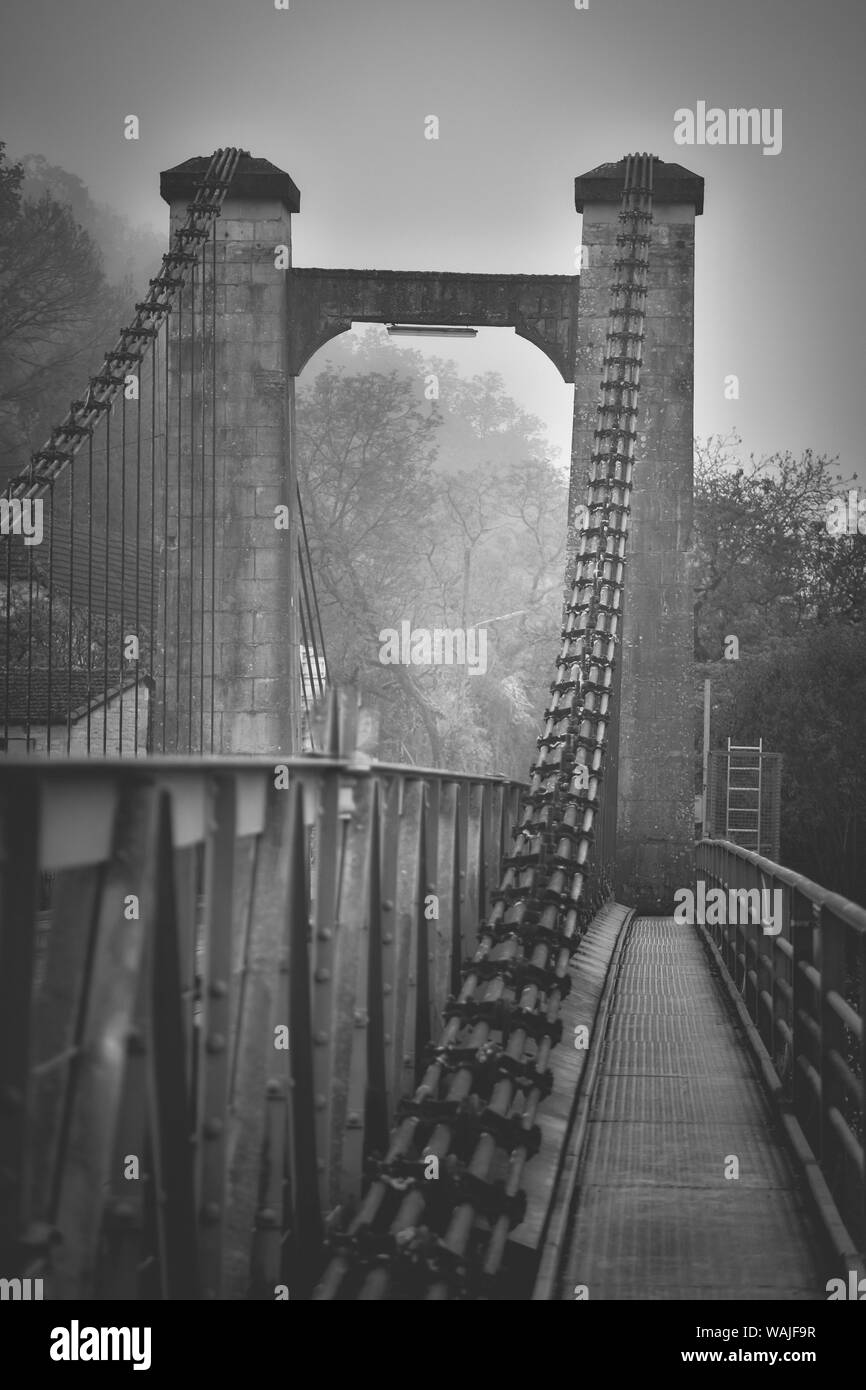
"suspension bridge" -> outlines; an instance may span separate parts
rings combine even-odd
[[[575,184],[586,254],[580,276],[469,275],[292,268],[291,221],[301,197],[287,174],[236,149],[164,173],[172,239],[161,269],[82,397],[4,492],[3,763],[0,773],[0,1276],[17,1297],[35,1279],[48,1299],[427,1300],[827,1299],[830,1282],[862,1279],[866,1221],[863,1138],[866,912],[753,850],[723,839],[694,842],[689,587],[694,216],[703,210],[702,180],[646,154],[598,167]],[[320,345],[355,322],[510,326],[547,354],[576,392],[567,592],[561,631],[551,635],[550,697],[527,782],[380,761],[362,710],[332,687],[294,456],[294,378]],[[713,926],[674,915],[674,891],[700,880],[743,908]],[[770,930],[758,907],[769,890],[780,907]],[[37,506],[42,542],[24,541]]]

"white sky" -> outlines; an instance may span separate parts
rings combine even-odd
[[[580,223],[573,206],[573,178],[597,164],[642,149],[684,164],[706,178],[706,211],[698,221],[696,300],[696,431],[703,435],[739,428],[748,449],[838,452],[849,471],[859,466],[866,313],[866,280],[859,263],[864,215],[863,139],[866,99],[861,70],[866,12],[857,0],[592,0],[587,11],[576,11],[571,0],[292,0],[288,13],[263,0],[6,0],[0,72],[0,130],[13,156],[36,151],[82,177],[94,195],[135,219],[166,229],[166,211],[158,196],[158,171],[224,144],[238,144],[288,170],[302,192],[301,212],[293,224],[297,265],[571,273]],[[546,419],[553,444],[568,447],[571,396],[546,358],[510,333],[491,332],[447,349],[470,370],[499,370],[521,405]],[[673,141],[674,111],[698,102],[783,109],[783,150],[769,158],[756,147],[679,147]],[[142,122],[139,142],[123,140],[123,118],[133,112]],[[725,402],[722,385],[728,372],[740,376],[740,401]],[[424,140],[424,117],[440,117],[440,140]]]

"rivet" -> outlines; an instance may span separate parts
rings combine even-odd
[[[393,943],[394,938],[392,933],[384,933],[382,937],[382,943],[385,945],[389,945]]]
[[[317,939],[321,941],[328,941],[332,939],[332,932],[330,928],[323,927],[318,930],[317,935]]]
[[[205,1121],[203,1128],[204,1137],[208,1139],[214,1139],[222,1136],[224,1129],[224,1125],[222,1119],[218,1118],[212,1118]]]
[[[389,983],[383,983],[383,992],[386,996],[392,992],[392,985]]]
[[[228,992],[228,986],[226,982],[221,980],[214,980],[210,986],[209,991],[211,998],[223,998],[227,996]]]
[[[384,1036],[384,1041],[386,1044],[390,1044],[392,1040],[391,1035],[386,1033]]]
[[[202,1211],[202,1219],[205,1224],[210,1225],[217,1224],[221,1218],[221,1207],[217,1202],[211,1201],[204,1204]]]
[[[403,1058],[403,1065],[411,1065],[413,1061],[413,1054],[405,1054]]]
[[[408,983],[410,987],[414,987],[416,983],[416,979],[414,975],[409,975],[408,979]]]
[[[329,1040],[327,1032],[321,1031],[314,1035],[314,1045],[321,1046],[327,1045]]]
[[[350,1112],[347,1118],[347,1128],[361,1128],[361,1120],[359,1114],[356,1112]]]
[[[385,899],[382,903],[382,911],[389,911],[393,910],[394,905],[393,901],[389,899]]]
[[[322,1110],[326,1108],[327,1104],[327,1098],[320,1094],[315,1097],[314,1104],[315,1109]]]
[[[367,1026],[368,1019],[363,1010],[354,1010],[354,1023],[356,1027],[362,1028]]]
[[[258,1228],[263,1229],[272,1229],[277,1226],[278,1220],[276,1212],[270,1208],[263,1208],[257,1214],[256,1223]]]
[[[283,1094],[283,1087],[281,1082],[276,1079],[269,1079],[266,1084],[266,1096],[273,1098],[281,1097]]]
[[[226,1042],[225,1036],[216,1032],[207,1039],[206,1050],[211,1054],[218,1054],[225,1050]]]
[[[331,972],[325,968],[318,968],[315,972],[315,981],[321,983],[329,981],[331,978]]]

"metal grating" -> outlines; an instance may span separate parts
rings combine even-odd
[[[695,928],[662,918],[637,918],[626,945],[605,1036],[598,1083],[592,1102],[569,1251],[563,1265],[559,1298],[571,1302],[582,1285],[591,1300],[690,1301],[815,1300],[823,1295],[824,1279],[812,1249],[813,1233],[799,1184],[743,1042],[711,972]],[[724,1173],[730,1155],[739,1158],[738,1181],[729,1181]],[[671,969],[668,948],[675,946],[676,963]],[[666,994],[664,1011],[657,1003]]]

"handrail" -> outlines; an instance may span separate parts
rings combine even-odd
[[[44,1278],[47,1298],[305,1298],[323,1266],[325,1222],[358,1207],[369,1162],[384,1151],[400,1098],[416,1086],[462,964],[474,954],[487,900],[517,816],[521,783],[331,757],[294,758],[19,759],[0,765],[0,1222],[0,1269],[5,1275]]]
[[[132,764],[129,758],[115,756],[95,758],[82,756],[51,760],[12,751],[0,765],[0,771],[37,767],[40,775],[66,779],[72,774],[85,772],[98,778],[113,769],[146,777],[155,773],[201,772],[203,768],[228,772],[272,771],[281,766],[297,772],[337,769],[354,774],[391,775],[447,782],[461,782],[523,789],[527,784],[496,773],[477,773],[386,762],[355,755],[314,754],[283,756],[202,754],[186,755],[153,755]]]
[[[696,850],[696,879],[726,892],[738,909],[714,911],[714,920],[701,924],[714,943],[772,1062],[783,1103],[789,1108],[814,1152],[841,1218],[861,1252],[866,1244],[866,1025],[866,909],[755,852],[725,840],[700,840]],[[758,899],[763,912],[753,913],[754,900],[729,896],[756,891],[772,894],[772,920],[761,922],[767,898]]]
[[[827,908],[843,918],[857,931],[866,931],[866,909],[839,894],[826,889],[804,876],[757,853],[728,840],[712,838],[699,841],[699,845],[719,845],[737,857],[748,861],[799,892],[816,904]]]

